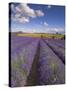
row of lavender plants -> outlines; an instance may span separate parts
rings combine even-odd
[[[65,67],[63,63],[62,62],[58,57],[46,43],[42,40],[40,40],[40,53],[38,67],[38,84],[41,85],[47,85],[51,84],[49,85],[54,84],[63,84],[65,81]]]
[[[53,43],[57,41],[46,40],[45,41],[52,50],[53,50],[56,55],[58,55],[58,57],[63,61],[61,62],[65,63],[65,49],[60,47],[58,47],[58,42],[57,44]]]
[[[30,41],[32,42],[24,47],[23,48],[23,44],[22,46],[18,48],[19,52],[18,54],[14,54],[18,51],[14,51],[16,52],[12,54],[11,57],[11,85],[12,87],[17,86],[15,87],[19,86],[23,86],[26,85],[27,76],[29,75],[30,70],[32,66],[33,61],[35,56],[37,47],[39,40],[40,39],[35,39],[37,40]],[[19,41],[19,43],[20,43],[20,42]]]

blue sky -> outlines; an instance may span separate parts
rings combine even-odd
[[[11,21],[10,19],[11,25],[11,31],[15,32],[20,31],[25,32],[36,33],[34,32],[41,33],[54,33],[58,32],[59,33],[64,33],[65,31],[65,7],[63,6],[47,5],[35,4],[30,4],[16,3],[11,3],[10,6],[11,12],[10,17],[11,15]]]

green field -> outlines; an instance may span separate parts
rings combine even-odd
[[[42,33],[16,33],[17,36],[21,36],[32,37],[37,37],[41,38],[39,37],[46,38],[59,38],[59,39],[64,37],[64,35],[62,34],[54,34]]]

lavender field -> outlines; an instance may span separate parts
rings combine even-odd
[[[11,61],[10,59],[11,63],[11,87],[29,86],[44,85],[62,84],[66,83],[65,82],[65,40],[59,39],[52,39],[52,38],[50,39],[39,37],[38,38],[34,37],[25,37],[27,36],[23,37],[24,36],[11,35]]]
[[[10,2],[9,5],[9,86],[12,87],[32,86],[52,85],[65,84],[65,47],[65,37],[66,39],[65,32],[65,6],[59,5],[38,4],[28,3]]]

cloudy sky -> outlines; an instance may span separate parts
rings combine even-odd
[[[47,5],[33,4],[29,4],[11,3],[9,9],[11,12],[10,14],[9,12],[9,22],[11,22],[11,31],[14,32],[20,31],[24,32],[28,32],[33,33],[33,32],[42,33],[56,33],[56,32],[60,33],[64,33],[65,31],[65,7],[63,6],[59,6]]]

